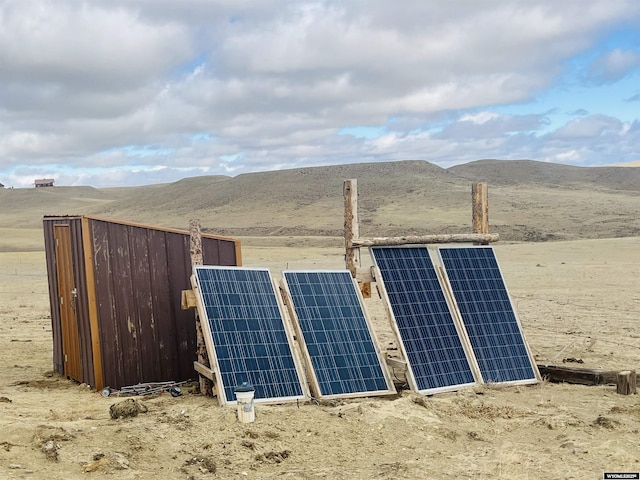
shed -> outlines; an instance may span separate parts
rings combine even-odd
[[[43,223],[52,325],[54,371],[99,390],[106,386],[114,388],[146,382],[181,381],[194,378],[193,362],[196,358],[196,333],[194,312],[181,309],[181,291],[191,289],[190,233],[185,230],[162,228],[92,216],[44,216]],[[232,266],[241,265],[240,240],[202,233],[203,264]]]
[[[34,185],[36,188],[47,187],[53,187],[54,183],[54,179],[48,179],[44,178],[46,179],[37,179],[34,181]]]

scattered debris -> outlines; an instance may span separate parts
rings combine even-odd
[[[197,465],[199,469],[202,473],[208,473],[215,474],[217,469],[217,464],[213,458],[209,456],[194,456],[184,462],[184,466],[192,466]]]
[[[59,448],[60,450],[60,445],[52,440],[48,440],[41,445],[41,450],[45,455],[48,460],[57,462],[59,458],[58,453]]]
[[[10,451],[12,447],[17,446],[17,445],[10,442],[4,441],[2,442],[0,442],[0,447],[1,445],[3,449],[8,452]]]
[[[143,403],[137,400],[132,399],[128,399],[121,402],[114,404],[110,406],[110,415],[112,419],[135,417],[140,413],[145,413],[149,410]]]
[[[0,396],[0,403],[12,403],[12,400],[7,397],[2,396],[1,398]]]
[[[255,460],[259,462],[274,464],[282,463],[285,460],[291,455],[291,450],[283,450],[278,452],[272,451],[267,452],[263,454],[256,455]]]
[[[134,385],[121,387],[119,390],[108,387],[103,388],[100,393],[102,397],[108,397],[112,395],[123,396],[139,396],[150,395],[167,391],[174,397],[182,396],[182,391],[179,385],[182,385],[191,381],[190,379],[186,381],[178,382],[171,381],[167,382],[143,383],[139,383]]]
[[[565,363],[577,363],[582,364],[585,362],[581,359],[571,357],[568,357],[570,358],[565,358],[562,360],[564,364]]]
[[[602,416],[598,416],[596,420],[593,423],[594,426],[600,426],[607,429],[612,430],[616,428],[616,427],[621,423],[617,421],[608,417]]]
[[[117,452],[107,455],[101,452],[94,455],[92,461],[84,465],[83,466],[83,472],[88,473],[96,471],[101,469],[106,470],[114,469],[119,470],[129,469],[129,461],[124,454]]]

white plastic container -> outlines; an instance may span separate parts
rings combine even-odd
[[[255,421],[254,396],[255,392],[254,387],[246,382],[244,382],[234,390],[237,402],[237,412],[238,420],[242,423],[250,423]]]

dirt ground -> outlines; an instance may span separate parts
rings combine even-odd
[[[219,407],[216,400],[189,393],[175,398],[166,393],[151,397],[136,397],[144,408],[136,417],[111,419],[110,406],[124,398],[104,398],[89,388],[52,374],[52,342],[44,252],[0,252],[0,479],[172,478],[177,479],[242,478],[341,479],[487,479],[598,479],[606,471],[640,472],[640,395],[618,395],[614,386],[593,387],[543,382],[535,386],[499,388],[486,386],[426,398],[404,389],[397,396],[333,402],[257,406],[255,424],[239,424],[233,407]],[[560,242],[495,244],[496,252],[527,338],[540,364],[561,364],[571,359],[581,366],[640,370],[639,312],[640,238]],[[243,249],[244,265],[269,267],[276,278],[285,268],[341,268],[344,262],[339,239],[272,238],[245,238]],[[379,298],[366,300],[382,348],[393,352],[395,342]]]

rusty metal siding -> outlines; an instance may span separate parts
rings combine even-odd
[[[43,222],[44,238],[50,302],[53,343],[53,368],[57,373],[64,374],[64,353],[62,347],[62,326],[60,311],[57,270],[56,265],[56,248],[54,236],[54,225],[69,225],[71,237],[71,249],[75,287],[78,291],[76,311],[78,334],[80,345],[80,361],[82,372],[81,378],[74,379],[90,385],[95,385],[87,295],[86,274],[82,241],[82,234],[81,217],[44,217]]]

